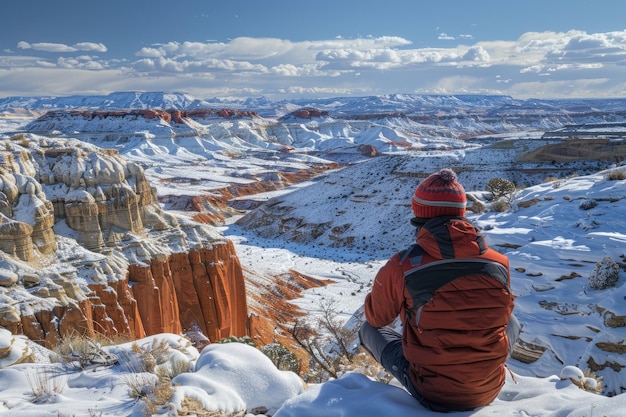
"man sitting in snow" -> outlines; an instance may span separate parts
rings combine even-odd
[[[393,375],[417,399],[425,406],[437,411],[463,411],[486,405],[495,399],[505,381],[505,364],[512,346],[519,333],[519,324],[512,314],[514,303],[510,288],[510,271],[507,257],[489,248],[476,228],[465,217],[466,194],[455,173],[449,169],[443,169],[419,183],[412,200],[412,207],[415,217],[410,221],[416,228],[416,244],[393,256],[377,274],[371,291],[365,299],[365,321],[359,331],[361,342],[379,363]],[[403,324],[402,335],[390,327],[399,314]]]

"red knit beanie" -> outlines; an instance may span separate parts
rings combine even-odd
[[[441,169],[438,173],[432,174],[421,183],[416,189],[412,201],[412,208],[416,217],[421,218],[430,218],[442,216],[465,216],[466,195],[464,188],[457,180],[456,174],[450,169]]]

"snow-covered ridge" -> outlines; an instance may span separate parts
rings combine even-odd
[[[254,150],[313,152],[357,152],[361,146],[374,147],[378,153],[406,150],[463,149],[469,145],[464,140],[480,135],[492,135],[533,130],[542,132],[559,129],[565,126],[626,122],[625,100],[518,100],[505,96],[452,96],[400,95],[303,100],[275,103],[265,99],[250,99],[245,101],[199,100],[183,93],[114,93],[107,96],[89,96],[37,98],[7,98],[0,100],[0,110],[14,114],[18,111],[49,111],[18,130],[75,137],[95,143],[107,140],[109,146],[124,148],[133,137],[139,138],[153,149],[164,149],[156,138],[196,137],[195,153],[203,157],[216,150],[239,152]]]
[[[259,111],[265,115],[272,113],[275,117],[280,113],[285,114],[302,107],[311,107],[331,111],[337,115],[346,115],[402,112],[409,115],[443,111],[469,112],[486,111],[538,113],[550,113],[562,111],[570,113],[576,113],[596,111],[611,112],[623,112],[626,107],[626,99],[516,99],[509,96],[491,95],[434,95],[402,94],[356,97],[335,97],[316,99],[293,99],[274,102],[264,97],[249,98],[245,100],[238,99],[210,98],[203,99],[179,92],[115,92],[107,95],[28,97],[8,97],[0,99],[0,111],[15,109],[48,110],[57,109],[163,109],[234,108],[245,110]]]

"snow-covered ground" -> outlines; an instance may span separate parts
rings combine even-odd
[[[506,253],[511,259],[513,292],[517,295],[515,312],[523,325],[522,340],[546,347],[545,353],[535,363],[525,364],[512,359],[508,363],[511,373],[495,403],[473,412],[451,413],[460,416],[626,416],[626,398],[624,394],[608,397],[582,391],[570,381],[558,378],[563,370],[570,376],[571,365],[584,370],[590,361],[605,367],[597,372],[611,390],[619,392],[626,386],[626,377],[614,370],[625,366],[626,333],[623,327],[610,327],[611,318],[626,316],[624,271],[615,287],[601,290],[590,289],[588,279],[596,263],[606,256],[623,263],[625,254],[626,180],[608,181],[604,172],[539,184],[520,191],[513,202],[513,209],[502,213],[490,211],[469,216],[486,233],[490,245]],[[189,361],[190,371],[174,378],[172,399],[154,412],[159,415],[183,415],[183,397],[193,397],[207,409],[220,409],[228,415],[251,416],[253,408],[260,414],[281,417],[333,416],[376,417],[383,415],[437,416],[419,405],[402,388],[373,381],[361,374],[348,373],[339,379],[304,388],[296,375],[275,369],[257,349],[245,345],[213,344],[200,354],[175,335],[160,335],[137,342],[145,347],[161,336],[174,348],[168,358]],[[243,266],[260,274],[275,275],[293,269],[311,276],[334,280],[334,284],[306,291],[297,304],[312,316],[319,312],[321,300],[337,300],[340,316],[347,320],[357,311],[376,272],[392,252],[410,244],[410,234],[393,236],[385,252],[377,244],[362,248],[336,247],[322,240],[314,245],[289,243],[281,237],[263,237],[232,222],[221,229],[234,243]],[[122,359],[117,365],[78,370],[46,362],[46,352],[37,353],[43,363],[15,365],[0,370],[0,411],[8,415],[23,416],[100,416],[119,415],[142,416],[145,403],[128,395],[137,379]],[[156,162],[147,172],[157,179],[159,173],[184,177],[203,174],[226,183],[237,172],[259,163],[241,156],[226,163],[203,160],[202,171]],[[388,183],[386,189],[396,193],[388,206],[389,196],[379,196],[371,209],[384,212],[386,217],[402,224],[410,217],[408,198],[418,179],[414,183]],[[278,196],[285,201],[303,202],[303,196],[329,199],[320,191],[337,183],[342,175],[352,179],[355,189],[361,185],[346,169],[298,186],[291,191],[256,197],[263,200]],[[342,221],[353,224],[355,236],[373,235],[370,224],[350,215],[351,200],[345,200]],[[0,348],[14,343],[15,349],[24,345],[22,340],[0,330]],[[122,345],[106,349],[124,359],[131,356],[132,346]],[[318,217],[337,217],[337,206],[330,204]],[[435,171],[444,162],[435,157],[422,169]],[[460,176],[469,192],[473,190],[469,175]],[[0,131],[14,130],[16,123],[0,124]],[[130,153],[128,157],[146,158],[148,154]],[[43,382],[45,395],[34,395]],[[527,207],[516,206],[521,202],[530,202]]]

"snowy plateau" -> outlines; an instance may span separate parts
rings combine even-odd
[[[515,313],[523,327],[516,353],[507,363],[510,372],[500,395],[492,404],[472,412],[450,413],[459,416],[626,416],[626,291],[624,270],[626,262],[626,99],[520,100],[504,96],[436,96],[404,95],[291,100],[277,103],[261,97],[244,100],[200,99],[181,93],[118,92],[105,96],[39,97],[11,97],[0,99],[0,151],[13,155],[37,151],[45,144],[107,150],[141,170],[156,193],[159,207],[152,210],[155,224],[183,224],[188,242],[222,235],[233,243],[245,277],[249,308],[256,312],[271,310],[255,292],[277,285],[275,280],[297,274],[321,283],[288,300],[294,311],[314,323],[331,304],[343,326],[352,331],[361,318],[360,308],[377,271],[391,255],[412,243],[410,198],[419,180],[442,168],[453,168],[468,193],[471,221],[483,230],[489,244],[510,258],[512,287],[516,298]],[[243,344],[211,344],[199,351],[182,335],[166,333],[103,348],[110,356],[127,360],[78,370],[50,360],[50,352],[26,337],[0,329],[0,414],[23,416],[195,415],[202,416],[438,416],[420,405],[395,383],[384,384],[353,370],[325,382],[304,384],[294,372],[278,370],[259,350]],[[128,368],[135,354],[158,344],[163,352],[158,367],[183,361],[190,370],[173,377],[168,399],[150,409],[145,396],[128,394],[140,384],[150,386],[153,375]],[[97,263],[104,253],[81,246],[65,220],[53,226],[58,238],[56,249],[44,257],[48,269],[67,274],[66,259],[78,255]],[[2,253],[2,275],[0,312],[13,308],[6,291],[34,292],[37,288],[25,288],[20,272],[36,275],[38,265]],[[506,208],[498,210],[484,186],[496,176],[515,183],[517,189]],[[618,283],[605,289],[592,288],[589,279],[605,257],[620,266]],[[182,239],[149,234],[149,249],[174,251],[185,245]],[[601,393],[593,393],[576,386],[587,369],[601,381]],[[13,222],[32,218],[32,206],[21,204],[12,208]],[[120,268],[136,261],[126,250],[114,255]],[[277,321],[275,331],[285,338],[290,323]],[[27,351],[38,359],[33,363],[18,363]],[[79,268],[70,271],[80,280],[87,280]],[[81,167],[66,166],[68,176]],[[50,302],[43,296],[38,307]]]

